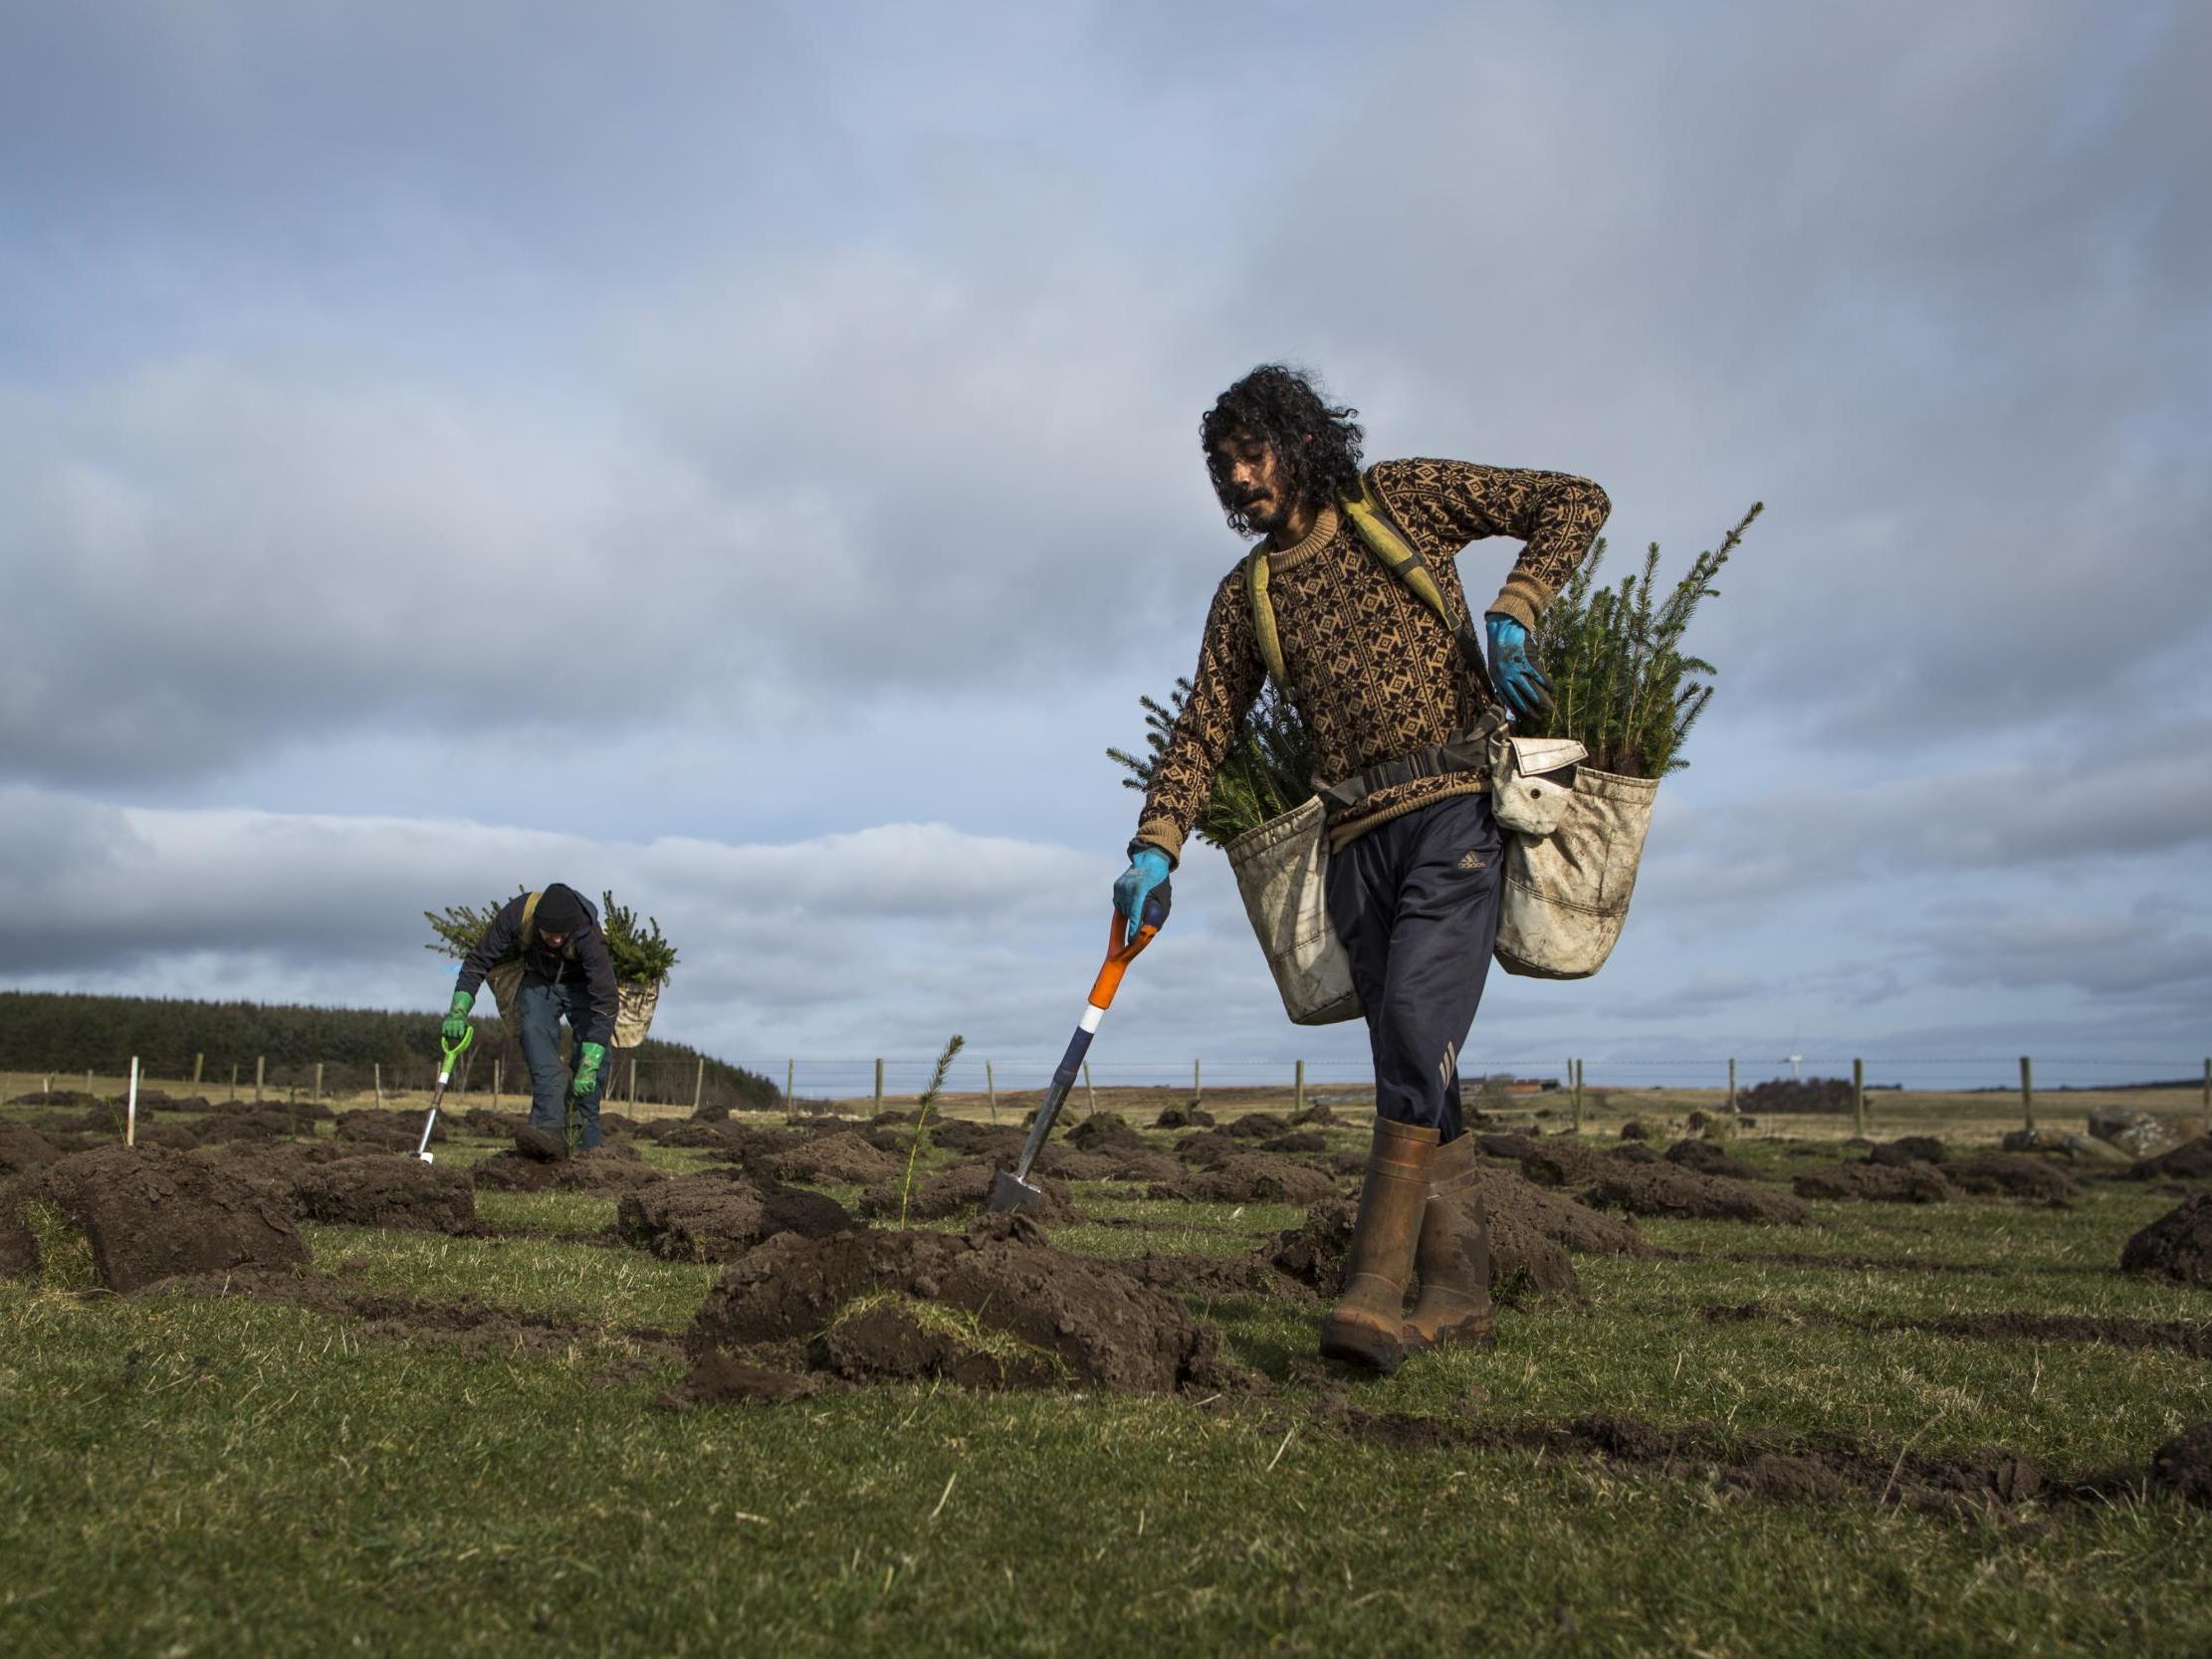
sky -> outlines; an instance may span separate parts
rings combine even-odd
[[[1142,739],[1140,704],[1191,670],[1210,592],[1242,552],[1208,492],[1196,428],[1218,390],[1258,361],[1298,362],[1361,412],[1371,459],[1425,454],[1581,473],[1607,489],[1614,574],[1656,540],[1673,572],[1760,500],[1767,508],[1691,630],[1719,691],[1660,800],[1625,937],[1601,974],[1571,985],[1492,976],[1462,1068],[1678,1083],[1844,1069],[1915,1084],[2003,1084],[2024,1052],[2051,1084],[2195,1075],[2212,1033],[2212,9],[2183,3],[1731,4],[812,4],[23,0],[0,30],[0,985],[442,1009],[451,981],[420,913],[559,880],[654,915],[682,952],[654,1032],[825,1092],[862,1088],[875,1055],[911,1081],[954,1032],[1010,1087],[1039,1084],[1082,1006],[1138,804],[1104,749]],[[1194,844],[1169,929],[1131,973],[1092,1055],[1103,1081],[1364,1075],[1365,1031],[1288,1025],[1218,851]],[[1492,539],[1458,557],[1469,589],[1495,587],[1517,548]]]

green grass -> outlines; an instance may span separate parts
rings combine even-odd
[[[611,1200],[567,1194],[483,1193],[481,1213],[511,1236],[463,1239],[335,1227],[307,1229],[318,1265],[350,1292],[571,1323],[574,1337],[536,1349],[370,1337],[357,1319],[247,1300],[131,1299],[0,1284],[0,1650],[12,1655],[364,1651],[385,1654],[1593,1654],[1841,1655],[1873,1652],[2200,1654],[2212,1648],[2212,1514],[2153,1501],[2028,1504],[2017,1517],[1921,1513],[1857,1497],[1792,1503],[1750,1498],[1696,1475],[1521,1451],[1392,1451],[1355,1439],[1312,1410],[1313,1309],[1242,1301],[1213,1307],[1234,1355],[1276,1379],[1272,1398],[1210,1403],[1053,1392],[995,1396],[936,1386],[839,1391],[794,1404],[664,1412],[652,1403],[681,1367],[623,1333],[682,1329],[720,1271],[578,1241],[611,1224]],[[1989,1200],[1922,1207],[1816,1203],[1813,1227],[1648,1221],[1650,1238],[1697,1260],[1577,1259],[1590,1303],[1505,1314],[1496,1350],[1429,1355],[1386,1381],[1332,1381],[1363,1408],[1484,1423],[1611,1413],[1787,1438],[1845,1435],[1933,1455],[2005,1444],[2060,1476],[2142,1466],[2151,1445],[2212,1411],[2212,1365],[2170,1349],[1976,1339],[1860,1326],[2015,1311],[2205,1323],[2212,1299],[2112,1272],[2119,1240],[2171,1201],[2103,1182],[2068,1210]],[[1054,1239],[1094,1255],[1245,1251],[1299,1215],[1289,1206],[1173,1205],[1082,1182],[1083,1223]],[[1996,1270],[1821,1269],[1774,1258],[1811,1253]],[[1716,1322],[1703,1310],[1758,1302],[1761,1318]]]

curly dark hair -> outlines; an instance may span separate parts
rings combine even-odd
[[[1222,443],[1237,435],[1265,442],[1280,459],[1290,491],[1300,506],[1314,512],[1345,497],[1358,495],[1361,487],[1360,457],[1364,434],[1352,406],[1330,406],[1308,372],[1277,363],[1258,365],[1225,390],[1203,418],[1200,437],[1218,490],[1220,480],[1217,458]],[[1230,526],[1242,536],[1257,533],[1241,508],[1222,503]]]

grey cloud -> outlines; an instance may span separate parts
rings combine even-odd
[[[1967,726],[2000,732],[2123,690],[2146,659],[2205,650],[2212,611],[2195,571],[2212,515],[2212,480],[2201,467],[2202,386],[2212,364],[2212,228],[2198,156],[2212,131],[2198,87],[2212,42],[2212,16],[2192,7],[2139,13],[2121,30],[2101,7],[2004,4],[1947,8],[1724,9],[1689,29],[1678,12],[1616,7],[1577,31],[1536,7],[1452,19],[1371,64],[1307,137],[1302,196],[1332,202],[1336,235],[1263,237],[1262,271],[1298,270],[1296,283],[1250,280],[1285,332],[1325,354],[1348,392],[1369,378],[1401,389],[1391,420],[1426,443],[1594,473],[1612,490],[1618,539],[1709,537],[1756,495],[1771,509],[1697,634],[1730,675],[1725,695],[1775,700],[1830,744],[1924,744]]]
[[[2003,871],[2069,860],[2184,859],[2212,846],[2212,770],[2201,758],[2212,749],[2212,723],[2193,722],[2115,736],[2069,753],[2054,748],[2044,762],[1992,766],[1846,788],[1818,784],[1788,787],[1723,808],[1678,805],[1663,793],[1642,897],[1660,905],[1745,907],[1783,896],[1828,892],[1879,873],[1909,876],[1952,870]]]

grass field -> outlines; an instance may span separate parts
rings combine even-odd
[[[1309,1362],[1317,1311],[1264,1297],[1193,1304],[1267,1385],[1234,1398],[971,1393],[945,1385],[851,1388],[784,1405],[663,1410],[654,1401],[683,1371],[677,1341],[721,1269],[655,1260],[612,1241],[613,1201],[571,1193],[481,1192],[482,1237],[306,1227],[318,1269],[352,1300],[348,1312],[237,1296],[87,1293],[63,1261],[43,1284],[0,1283],[0,1653],[709,1654],[2136,1653],[2212,1653],[2212,1516],[2140,1487],[2150,1448],[2212,1412],[2212,1298],[2116,1273],[2119,1242],[2175,1202],[2136,1183],[2101,1181],[2064,1209],[1990,1199],[1924,1206],[1817,1203],[1811,1227],[1645,1220],[1659,1259],[1576,1258],[1588,1302],[1506,1313],[1495,1350],[1426,1355],[1387,1380],[1358,1380]],[[1300,1215],[1286,1206],[1174,1203],[1091,1181],[1056,1244],[1102,1257],[1153,1249],[1244,1255]],[[1998,1447],[2041,1470],[2007,1499],[1938,1502],[1912,1472]],[[1776,1174],[1836,1158],[1808,1123],[1730,1148]],[[1798,1452],[1865,1467],[1871,1478],[1791,1483]],[[684,1170],[705,1154],[648,1145],[650,1161]],[[1884,1096],[1880,1130],[1922,1129]],[[1995,1132],[1930,1109],[1937,1133]],[[1637,1110],[1649,1121],[1688,1109],[1680,1095]],[[442,1149],[441,1163],[485,1155],[486,1141]]]

